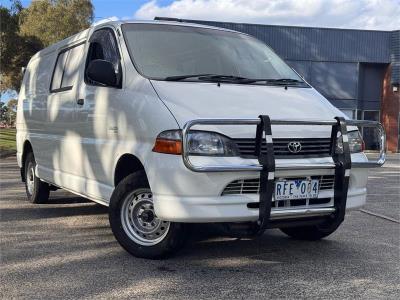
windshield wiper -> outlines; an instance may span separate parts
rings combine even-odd
[[[204,76],[211,76],[214,74],[192,74],[190,75],[183,75],[169,76],[164,78],[164,80],[169,81],[178,81],[186,79],[194,78],[198,78]]]
[[[286,78],[272,79],[274,78],[259,79],[247,78],[239,76],[231,75],[204,74],[193,74],[189,75],[185,75],[169,76],[164,78],[164,80],[169,81],[178,81],[186,79],[195,78],[201,81],[221,82],[219,83],[228,82],[235,83],[248,84],[258,82],[265,82],[268,84],[273,84],[284,85],[291,84],[304,83],[304,82],[296,79]]]
[[[233,75],[211,75],[207,76],[203,76],[199,77],[199,80],[210,81],[214,82],[218,82],[223,83],[223,82],[240,83],[244,84],[248,83],[252,83],[255,82],[254,79],[247,78],[239,76]]]
[[[178,81],[186,79],[195,78],[202,81],[220,82],[220,83],[224,82],[243,83],[250,83],[258,81],[256,80],[247,78],[233,75],[228,75],[206,74],[194,74],[192,75],[185,75],[169,76],[164,78],[164,80],[169,81]]]
[[[255,82],[264,82],[268,83],[285,84],[290,84],[303,83],[305,82],[300,80],[288,78],[282,78],[276,79],[268,78],[266,79],[252,79],[254,83]]]
[[[281,78],[279,79],[267,79],[266,82],[284,83],[302,83],[304,82],[296,79],[286,78]]]

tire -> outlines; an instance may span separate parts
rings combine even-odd
[[[339,227],[340,223],[336,223],[327,221],[327,222],[320,225],[305,226],[299,227],[280,228],[280,230],[289,236],[296,239],[301,240],[307,240],[312,241],[319,240],[332,234]]]
[[[40,178],[36,176],[35,171],[36,166],[36,162],[34,156],[32,152],[27,154],[25,161],[25,185],[27,197],[29,202],[38,204],[47,202],[49,198],[50,189],[48,184],[40,180]]]
[[[109,220],[112,231],[116,239],[125,250],[136,257],[152,259],[161,259],[173,254],[183,246],[186,235],[186,227],[181,223],[166,222],[158,219],[154,212],[152,194],[144,171],[138,171],[124,178],[116,187],[111,197],[109,209]]]

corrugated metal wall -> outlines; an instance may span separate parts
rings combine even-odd
[[[396,84],[399,85],[400,83],[400,30],[398,30],[392,32],[391,43],[391,50],[392,76],[392,84]]]
[[[263,25],[220,22],[189,20],[184,21],[207,25],[226,28],[250,34],[270,45],[277,53],[285,59],[294,60],[328,61],[345,62],[357,62],[386,63],[390,63],[391,39],[392,32],[386,31],[375,31],[319,28]]]

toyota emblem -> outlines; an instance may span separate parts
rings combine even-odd
[[[302,147],[300,142],[296,141],[293,141],[288,143],[288,148],[289,152],[294,153],[299,153],[301,151]]]

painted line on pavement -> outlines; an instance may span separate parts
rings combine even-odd
[[[376,217],[380,218],[396,223],[400,224],[400,221],[390,217],[380,214],[372,212],[368,210],[362,209],[359,210],[359,211]]]

